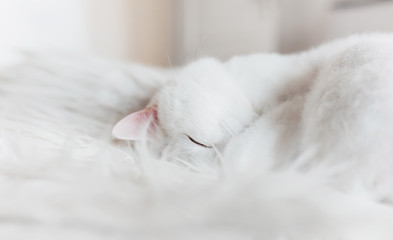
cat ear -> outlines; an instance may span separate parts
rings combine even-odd
[[[112,135],[116,138],[126,140],[142,140],[147,139],[153,136],[155,132],[157,123],[158,125],[157,111],[156,106],[152,106],[154,107],[149,107],[140,111],[132,113],[121,120],[116,124],[112,131]]]

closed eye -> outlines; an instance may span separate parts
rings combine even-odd
[[[212,148],[212,146],[208,146],[204,144],[198,142],[189,136],[187,134],[187,136],[191,142],[192,142],[200,146],[207,148]]]

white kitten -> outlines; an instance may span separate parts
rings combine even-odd
[[[237,156],[244,153],[249,160],[264,161],[263,156],[277,164],[281,164],[297,160],[299,165],[306,167],[316,162],[343,162],[351,166],[348,171],[364,173],[369,184],[377,184],[382,180],[383,172],[393,171],[393,36],[388,34],[356,36],[327,44],[307,52],[292,55],[262,54],[240,57],[236,57],[225,63],[210,59],[199,60],[178,71],[172,81],[155,95],[147,109],[130,115],[116,125],[113,131],[115,137],[123,139],[137,140],[142,138],[144,132],[148,132],[149,138],[158,139],[192,158],[196,156],[214,156],[214,147],[223,150],[232,136],[236,136],[225,150],[227,154]],[[260,114],[260,119],[254,123],[257,114]],[[251,123],[252,127],[245,130]]]

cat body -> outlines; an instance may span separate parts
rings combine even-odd
[[[378,172],[393,170],[393,78],[393,34],[375,34],[373,35],[359,35],[329,43],[302,53],[288,55],[270,54],[256,54],[248,56],[235,57],[223,63],[213,59],[200,59],[176,71],[172,80],[153,97],[148,107],[155,109],[145,118],[150,121],[140,121],[140,115],[146,115],[144,111],[132,114],[115,127],[113,135],[118,136],[132,125],[139,129],[155,129],[152,138],[182,153],[181,157],[196,159],[214,158],[217,151],[242,159],[240,154],[261,163],[268,157],[277,166],[297,160],[301,166],[306,167],[315,162],[345,162],[351,166],[352,171],[370,170],[376,177]],[[129,136],[122,139],[134,139]],[[374,177],[369,182],[377,181]],[[136,135],[132,132],[127,135]]]
[[[379,199],[392,199],[393,186],[392,182],[393,160],[393,35],[387,34],[354,36],[324,45],[306,52],[292,55],[257,55],[231,59],[229,63],[232,70],[238,68],[238,74],[242,73],[240,65],[249,67],[251,62],[265,62],[267,67],[270,58],[275,62],[265,76],[265,70],[243,73],[241,80],[255,108],[261,113],[260,117],[246,132],[235,137],[227,147],[229,159],[236,159],[238,164],[255,163],[260,164],[261,159],[268,159],[271,168],[276,168],[282,166],[295,165],[308,170],[319,164],[334,164],[342,169],[336,174],[337,187],[344,188],[360,182],[368,189],[373,189],[373,196]],[[257,88],[262,89],[263,96],[259,96]]]

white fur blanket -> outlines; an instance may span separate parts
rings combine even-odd
[[[0,69],[0,239],[159,239],[182,240],[187,239],[224,240],[270,239],[274,240],[295,239],[303,240],[312,239],[393,239],[393,210],[390,204],[377,202],[366,192],[355,187],[339,191],[328,184],[335,166],[327,166],[310,173],[299,173],[290,169],[278,172],[268,167],[249,172],[229,173],[208,162],[192,165],[172,163],[153,156],[141,145],[133,146],[129,143],[113,141],[110,135],[114,123],[126,114],[143,106],[149,97],[166,77],[165,71],[127,64],[80,57],[59,57],[47,56],[30,56],[22,62]]]

